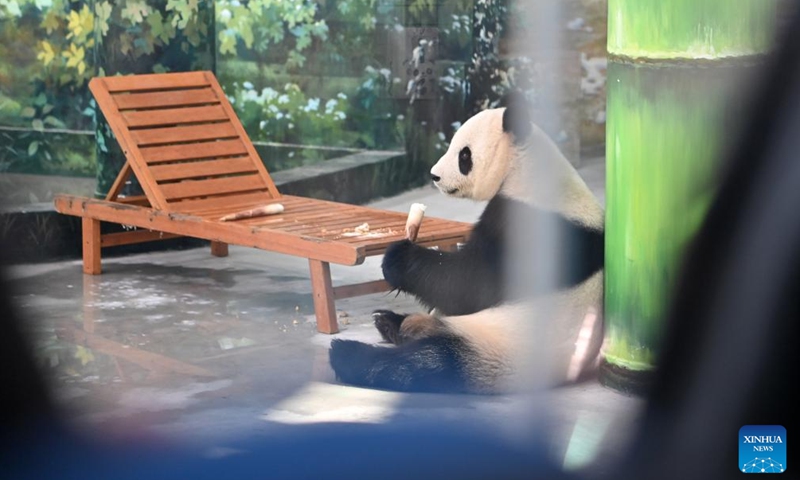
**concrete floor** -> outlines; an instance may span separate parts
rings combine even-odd
[[[105,259],[103,276],[83,276],[79,261],[17,266],[10,273],[16,287],[15,301],[31,321],[42,363],[49,369],[59,401],[74,424],[120,435],[151,434],[208,446],[224,446],[228,440],[265,432],[282,424],[329,422],[437,421],[494,425],[512,435],[533,411],[546,421],[554,459],[569,468],[606,465],[620,454],[636,421],[643,401],[618,394],[591,381],[532,396],[512,395],[491,397],[403,394],[355,388],[337,384],[327,363],[327,347],[332,337],[316,333],[306,260],[245,248],[231,247],[228,258],[213,258],[207,249],[166,252]],[[371,324],[370,312],[378,307],[411,312],[419,309],[412,299],[378,294],[337,302],[342,330],[338,337],[377,342],[380,338]],[[373,203],[377,207],[406,212],[411,202],[427,203],[429,215],[467,221],[476,220],[484,205],[444,197],[431,186]],[[380,278],[379,258],[371,258],[360,267],[332,267],[334,285]],[[587,162],[580,171],[593,190],[603,199],[604,167],[602,161]]]

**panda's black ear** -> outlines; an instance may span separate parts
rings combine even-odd
[[[513,136],[516,143],[522,143],[526,141],[532,130],[528,104],[522,93],[514,92],[507,95],[503,102],[506,106],[503,116],[503,131],[510,133]]]

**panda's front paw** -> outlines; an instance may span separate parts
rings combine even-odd
[[[382,269],[384,278],[393,288],[403,290],[406,285],[406,279],[409,271],[411,255],[412,250],[416,247],[412,242],[406,239],[393,244],[387,249],[382,262]]]

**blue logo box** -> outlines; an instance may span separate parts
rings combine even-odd
[[[764,474],[769,473],[782,473],[787,469],[786,438],[786,429],[779,425],[745,425],[739,431],[739,469],[744,473]]]

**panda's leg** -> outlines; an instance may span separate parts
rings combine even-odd
[[[441,331],[442,322],[435,317],[427,314],[421,314],[401,315],[388,310],[378,310],[373,313],[374,324],[384,340],[389,343],[400,345],[411,340],[415,340],[425,338],[433,335]]]
[[[418,313],[406,317],[401,326],[400,331],[400,343],[413,340],[417,340],[433,336],[442,332],[444,325],[438,318],[428,314]]]

